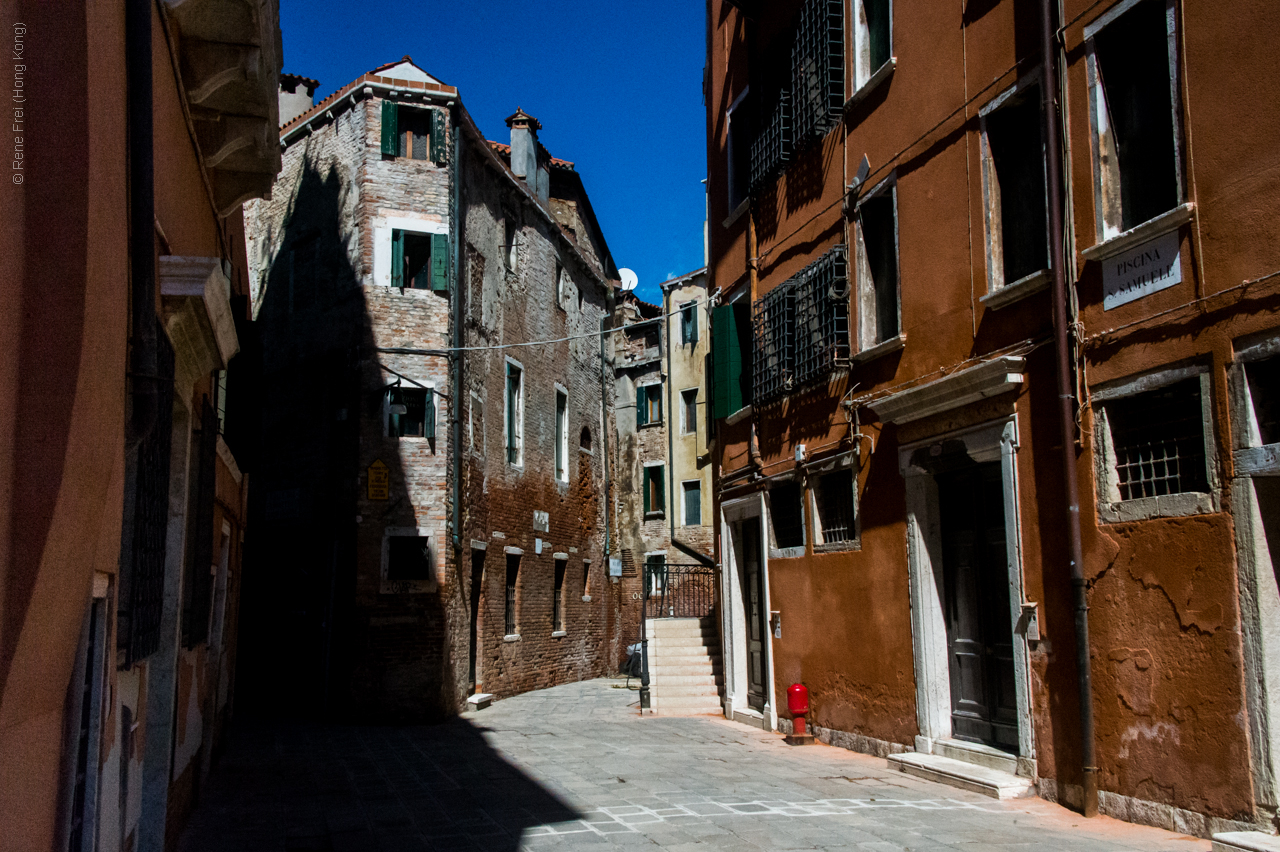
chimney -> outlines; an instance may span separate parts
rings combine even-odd
[[[514,174],[524,179],[526,183],[542,202],[546,203],[549,198],[549,181],[548,158],[544,156],[537,138],[537,131],[541,129],[541,123],[518,107],[516,112],[505,120],[510,129],[511,167]]]
[[[309,110],[314,104],[314,93],[319,84],[316,80],[293,74],[280,74],[278,99],[279,107],[279,120],[282,127]]]

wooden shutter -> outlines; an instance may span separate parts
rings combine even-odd
[[[394,101],[384,100],[382,104],[381,129],[381,154],[396,156],[399,150],[398,139],[398,106]]]
[[[431,290],[446,291],[449,287],[450,251],[450,243],[448,234],[436,234],[431,235]]]
[[[636,422],[637,428],[648,424],[647,413],[647,394],[648,392],[647,387],[637,387],[636,392]]]
[[[653,511],[664,511],[665,502],[664,468],[660,467],[649,468],[654,488],[654,502]]]
[[[440,109],[431,109],[430,154],[432,162],[438,165],[445,164],[447,157],[445,113]]]
[[[712,315],[714,395],[713,406],[715,419],[723,419],[749,404],[749,394],[743,391],[748,387],[751,339],[749,332],[748,305],[744,302],[714,307]]]
[[[643,470],[642,484],[643,498],[643,511],[646,515],[651,511],[650,496],[651,472],[654,468],[645,467]]]
[[[392,239],[391,280],[391,286],[401,288],[406,285],[403,279],[404,267],[404,232],[400,230],[393,230]]]
[[[436,437],[436,406],[434,389],[426,388],[425,395],[423,421],[423,437],[433,439]]]

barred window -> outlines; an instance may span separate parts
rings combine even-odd
[[[776,399],[800,387],[825,380],[835,368],[847,365],[849,354],[849,302],[847,248],[841,245],[835,247],[797,275],[775,288],[755,303],[753,314],[755,345],[753,369],[755,400],[765,402]]]
[[[852,470],[847,468],[822,475],[817,480],[814,496],[816,506],[815,545],[838,544],[855,541],[857,537],[855,522],[854,493],[854,480]]]
[[[1122,500],[1126,500],[1208,490],[1203,413],[1199,377],[1193,377],[1162,388],[1109,402],[1106,406],[1106,417],[1109,426],[1115,463],[1116,482]]]
[[[844,101],[844,43],[843,0],[806,0],[801,10],[792,53],[792,90],[795,102],[794,140],[797,147],[822,136],[838,123],[842,114]]]
[[[564,612],[564,578],[567,567],[567,560],[557,559],[554,562],[554,583],[552,609],[552,625],[553,631],[565,631]]]
[[[506,635],[517,635],[517,590],[520,561],[520,556],[515,554],[507,554],[505,600],[504,623]]]
[[[791,160],[792,140],[791,92],[784,88],[777,91],[761,112],[758,131],[751,148],[751,192],[756,192]]]

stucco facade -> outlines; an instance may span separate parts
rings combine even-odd
[[[1082,806],[1082,735],[1062,444],[1054,361],[1043,90],[1062,106],[1064,280],[1071,295],[1074,468],[1078,477],[1098,787],[1102,812],[1203,835],[1225,828],[1269,824],[1276,810],[1269,707],[1271,505],[1264,388],[1275,338],[1274,146],[1266,146],[1277,96],[1250,42],[1223,67],[1214,48],[1239,19],[1265,29],[1275,11],[1242,1],[1227,14],[1188,2],[1062,3],[1058,80],[1044,81],[1038,7],[1006,1],[945,9],[905,3],[708,3],[709,291],[720,291],[712,348],[739,344],[749,377],[716,371],[715,443],[718,552],[725,575],[726,713],[786,729],[778,703],[789,683],[804,682],[822,738],[879,755],[911,750],[964,757],[974,744],[1007,756],[1009,769],[1034,781],[1041,796]],[[820,57],[834,72],[820,102],[791,100],[792,147],[781,149],[767,133],[793,78],[768,60],[788,49],[801,21],[821,20],[842,38],[842,54]],[[991,707],[969,713],[955,601],[969,599],[1000,634],[985,683]],[[855,522],[832,543],[823,536],[833,514],[825,483],[851,478]],[[773,336],[776,312],[802,311],[816,299],[814,325],[789,350]],[[1156,138],[1134,135],[1120,104],[1164,122]],[[1001,586],[965,599],[955,578],[976,576]],[[993,569],[984,576],[960,539],[976,535]],[[803,348],[816,339],[834,355],[815,371]],[[753,616],[770,636],[756,653],[747,638]],[[1159,473],[1133,442],[1164,448]],[[758,601],[748,595],[747,561],[759,563]],[[1149,52],[1117,51],[1121,36]],[[1158,431],[1178,418],[1181,438]]]

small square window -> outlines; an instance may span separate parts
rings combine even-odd
[[[662,383],[639,386],[636,391],[637,427],[662,423]]]
[[[697,406],[698,388],[681,390],[681,433],[685,435],[697,435]]]
[[[821,475],[817,479],[814,491],[814,501],[816,505],[815,530],[815,546],[854,543],[857,538],[854,489],[855,483],[852,470],[846,468]]]
[[[437,587],[434,552],[432,546],[431,533],[428,529],[409,527],[386,527],[383,534],[380,593],[387,594],[422,593],[435,591]]]
[[[857,270],[859,318],[859,349],[865,350],[898,337],[900,333],[900,303],[897,241],[896,188],[891,184],[885,189],[859,203],[856,221],[858,263]]]
[[[449,285],[449,246],[447,234],[420,233],[396,229],[392,231],[391,286],[401,288],[446,291]]]
[[[682,483],[683,513],[683,525],[688,526],[698,526],[702,524],[701,499],[701,480],[691,480]]]
[[[768,493],[769,507],[775,548],[779,550],[803,550],[805,542],[802,496],[802,486],[796,481],[780,481],[772,484]]]
[[[432,389],[413,387],[391,387],[386,392],[386,432],[387,437],[408,438],[435,438],[435,401]]]

